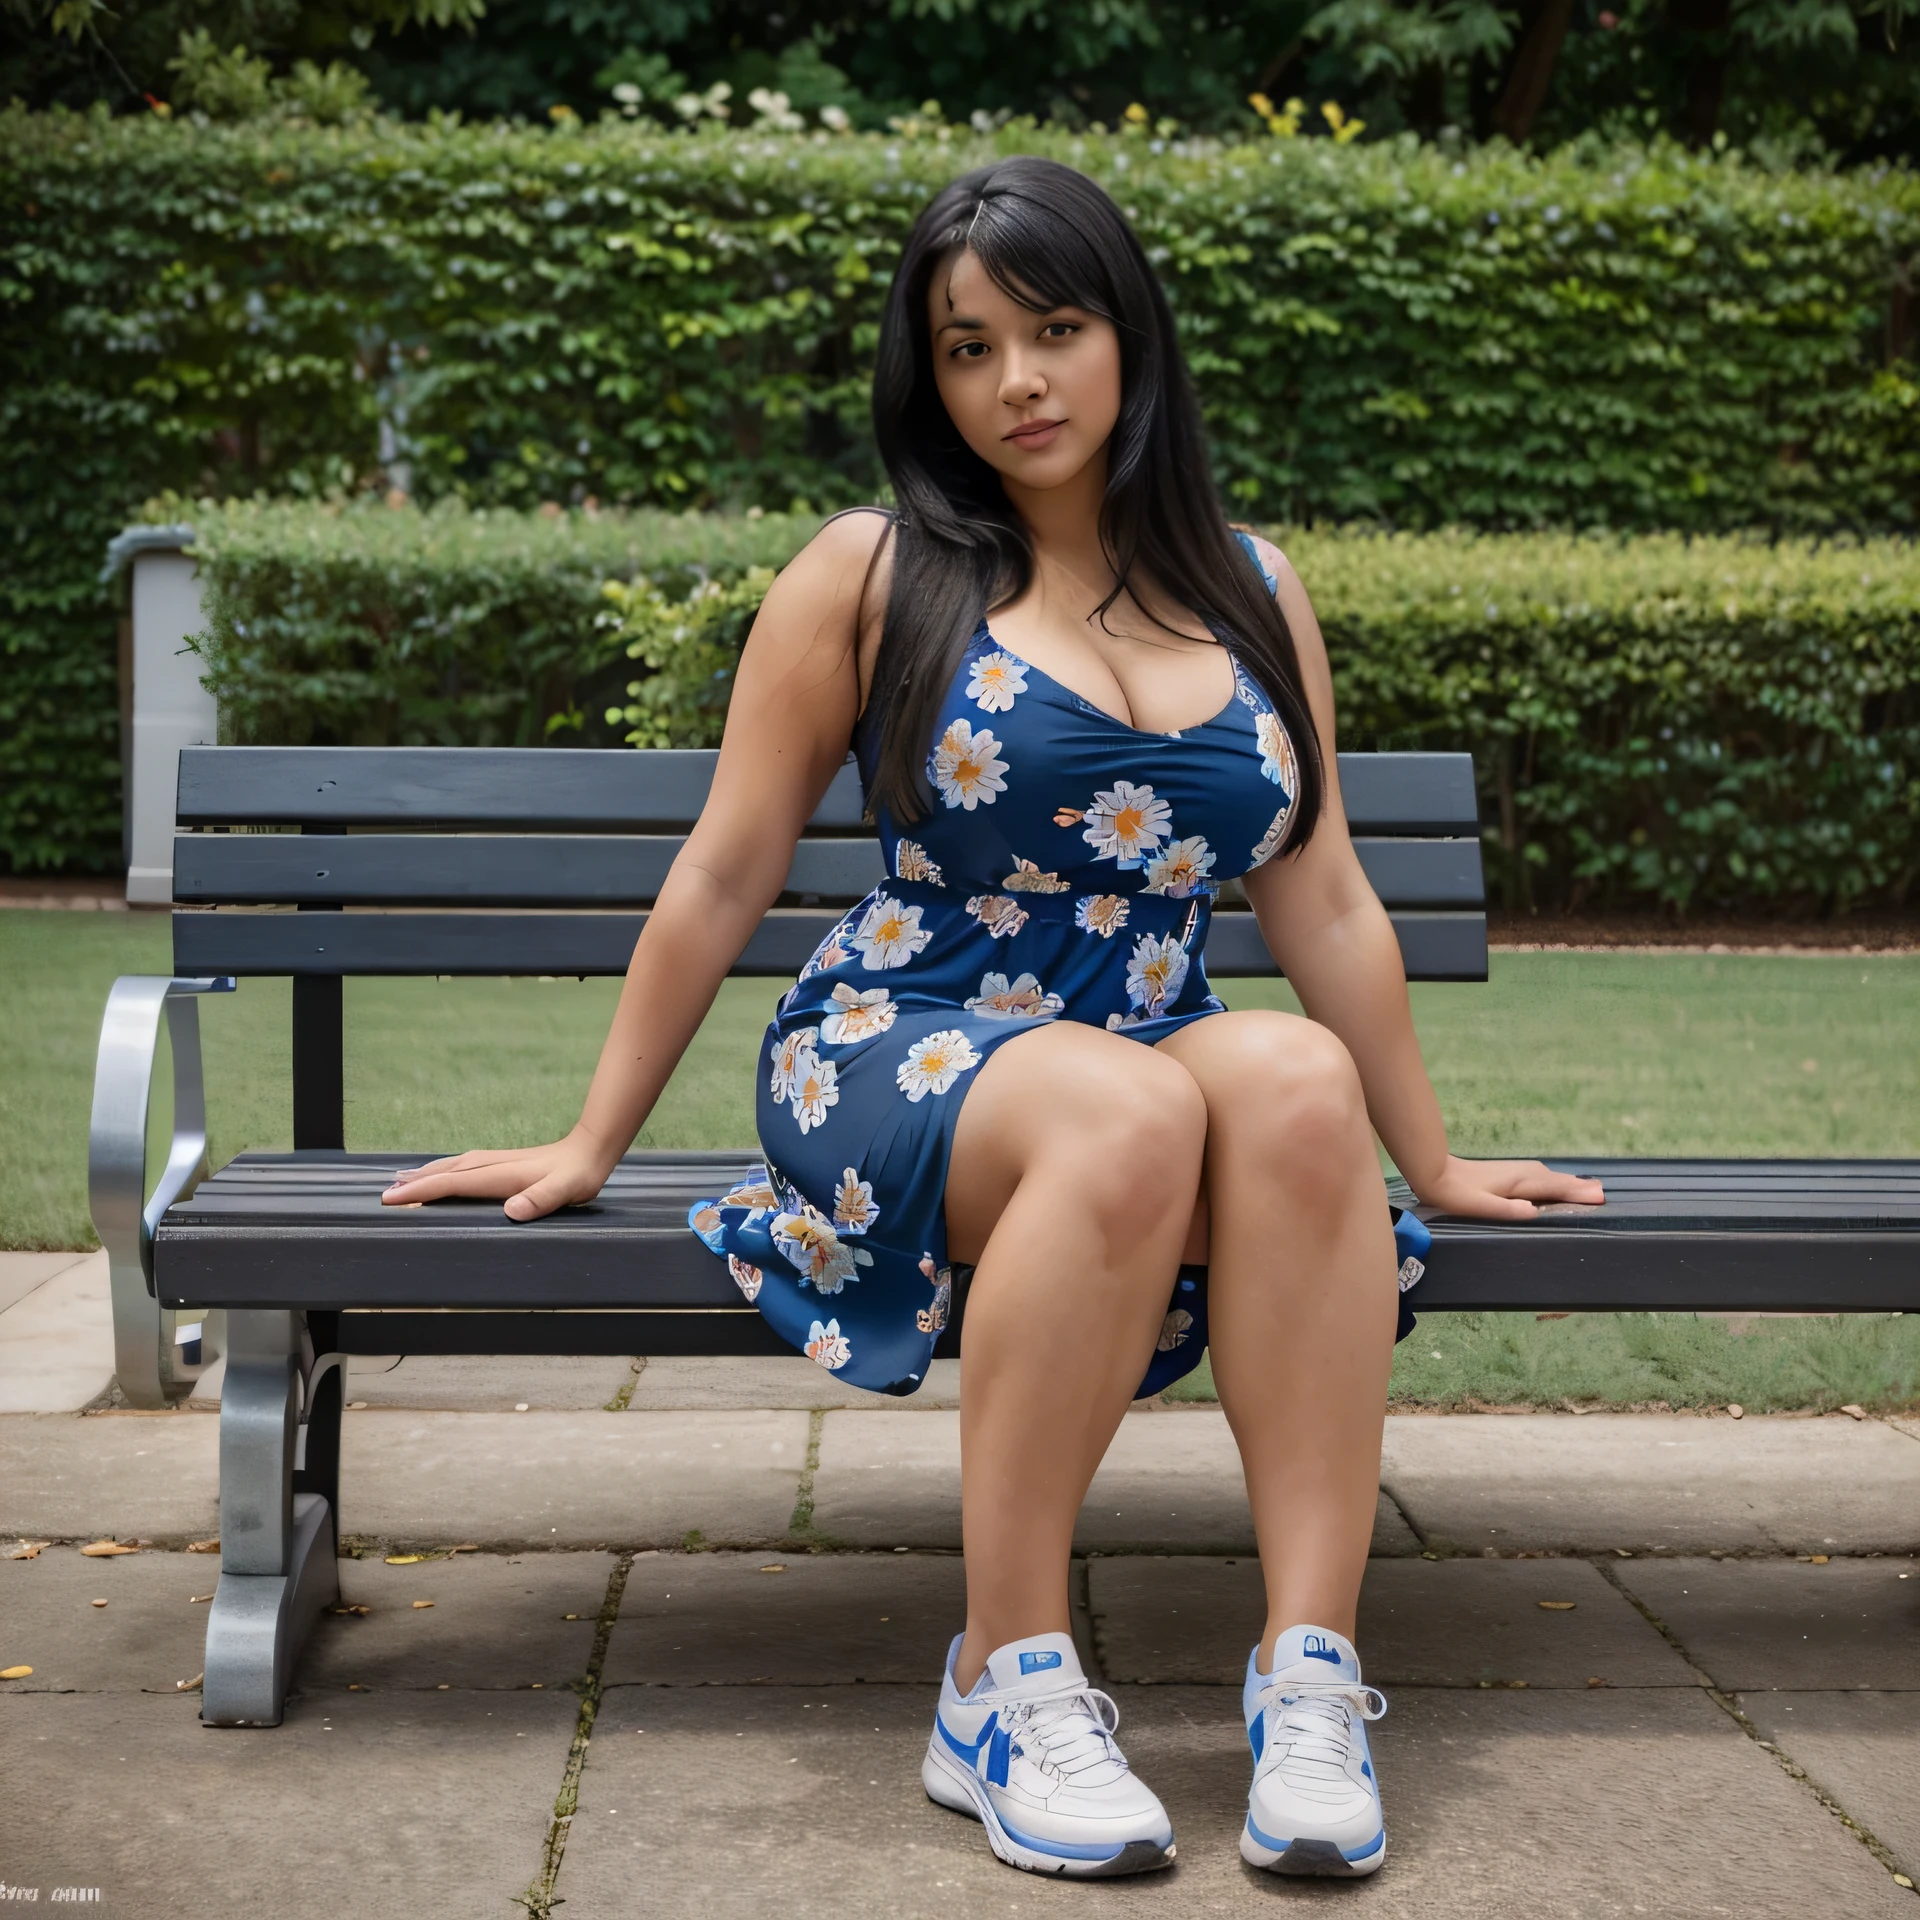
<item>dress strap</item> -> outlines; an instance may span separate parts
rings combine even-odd
[[[1266,567],[1251,535],[1245,531],[1233,528],[1235,536],[1253,562],[1260,571],[1270,595],[1277,590],[1277,579]]]

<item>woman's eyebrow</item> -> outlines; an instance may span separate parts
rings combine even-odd
[[[986,324],[983,320],[967,317],[956,317],[942,324],[937,331],[943,332],[951,330],[974,331],[984,331]]]

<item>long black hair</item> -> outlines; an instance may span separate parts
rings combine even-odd
[[[1099,315],[1116,327],[1121,351],[1121,407],[1108,444],[1100,533],[1117,582],[1097,611],[1103,615],[1142,566],[1160,590],[1204,618],[1268,695],[1295,743],[1300,777],[1287,839],[1290,850],[1305,844],[1323,805],[1323,770],[1291,633],[1257,566],[1231,532],[1211,477],[1196,398],[1181,358],[1169,306],[1134,234],[1112,199],[1085,175],[1051,160],[1019,156],[961,177],[926,206],[908,238],[882,317],[873,392],[874,431],[898,503],[890,594],[862,735],[878,744],[870,764],[869,798],[904,822],[921,817],[932,803],[926,765],[941,702],[981,616],[1023,593],[1033,572],[1029,533],[991,466],[965,445],[936,389],[928,314],[929,284],[942,261],[967,248],[1008,296],[1039,313],[1070,304]]]

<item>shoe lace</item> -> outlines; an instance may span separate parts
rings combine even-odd
[[[1124,1769],[1125,1761],[1112,1737],[1120,1719],[1118,1706],[1104,1691],[1081,1684],[1024,1696],[1002,1708],[1003,1721],[1016,1745],[1044,1770],[1069,1780],[1109,1763]]]
[[[1331,1775],[1345,1775],[1355,1718],[1371,1723],[1385,1717],[1387,1700],[1377,1689],[1354,1682],[1289,1681],[1264,1691],[1261,1705],[1271,1716],[1264,1751],[1277,1755],[1274,1765],[1292,1785],[1330,1784]]]

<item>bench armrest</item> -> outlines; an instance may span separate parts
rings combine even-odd
[[[108,1253],[118,1379],[123,1393],[134,1406],[163,1407],[191,1384],[175,1375],[173,1350],[153,1285],[153,1231],[162,1214],[207,1173],[206,1125],[197,1000],[201,993],[234,990],[235,980],[124,976],[110,990],[98,1047],[89,1139],[89,1206],[96,1232]],[[165,1014],[172,1042],[174,1095],[173,1132],[164,1169],[151,1196],[145,1193],[148,1106],[161,1017]]]

